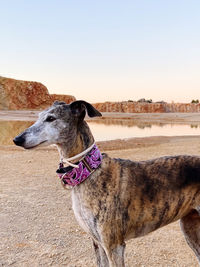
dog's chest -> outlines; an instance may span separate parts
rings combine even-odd
[[[97,236],[97,229],[93,214],[91,210],[86,207],[79,194],[78,194],[73,191],[72,192],[72,206],[76,219],[81,227],[83,228],[83,230],[89,234],[93,234],[91,235],[96,238]]]

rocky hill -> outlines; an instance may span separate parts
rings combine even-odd
[[[26,81],[18,80],[9,78],[1,77],[0,75],[0,110],[22,110],[27,109],[31,110],[34,109],[38,110],[43,109],[49,106],[56,100],[63,101],[69,103],[77,99],[73,96],[69,95],[65,95],[49,94],[48,89],[42,84],[38,82]],[[94,106],[101,112],[110,112],[133,113],[156,113],[179,112],[185,113],[192,112],[200,112],[200,103],[167,103],[162,101],[160,102],[153,102],[150,100],[141,99],[138,101],[108,102],[100,103],[95,103]]]
[[[7,110],[11,110],[34,109],[41,109],[45,108],[50,105],[56,100],[61,100],[69,103],[75,100],[75,97],[68,95],[57,95],[53,94],[53,95],[49,94],[48,89],[42,84],[38,82],[26,81],[18,80],[2,77],[0,75],[0,109]]]

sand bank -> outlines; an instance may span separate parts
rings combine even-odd
[[[107,119],[118,120],[133,120],[137,122],[150,123],[200,123],[200,113],[116,113],[109,112],[109,113],[104,112],[102,117],[97,119],[97,118],[92,119],[94,120],[98,120],[102,121]],[[20,111],[15,111],[7,110],[9,111],[1,110],[0,111],[0,120],[13,120],[32,121],[36,120],[40,111],[25,111],[19,110]]]

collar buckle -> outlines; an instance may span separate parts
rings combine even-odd
[[[93,169],[92,169],[84,157],[82,160],[83,163],[90,172],[91,173],[95,170]]]

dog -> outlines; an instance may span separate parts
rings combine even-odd
[[[145,161],[133,161],[121,159],[111,158],[106,154],[101,154],[94,142],[93,136],[84,118],[87,112],[89,117],[102,116],[90,103],[80,100],[68,104],[57,101],[46,110],[39,114],[38,120],[31,126],[13,140],[15,144],[26,149],[47,145],[56,144],[62,159],[58,170],[58,174],[64,187],[70,187],[72,191],[72,201],[75,217],[82,228],[92,237],[97,264],[102,267],[111,266],[120,267],[124,266],[124,258],[125,242],[130,239],[143,236],[170,223],[180,220],[181,228],[188,243],[200,262],[200,157],[185,155],[163,157]],[[64,168],[64,160],[70,165]]]

